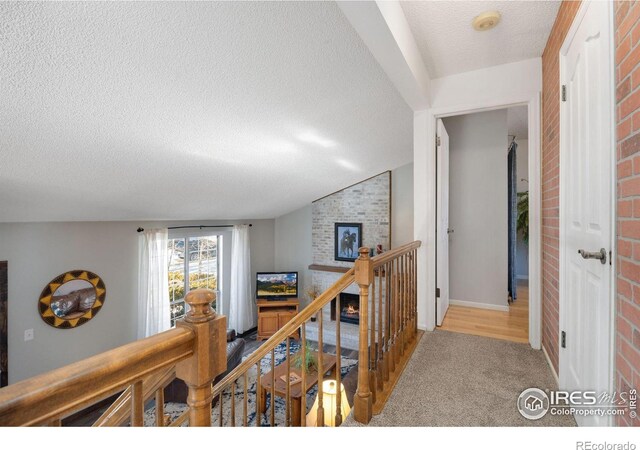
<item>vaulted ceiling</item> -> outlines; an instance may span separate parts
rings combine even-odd
[[[0,13],[0,222],[20,221],[273,218],[362,179],[413,161],[413,113],[336,3],[327,2],[1,2]],[[401,6],[431,78],[540,55],[557,10],[558,2],[480,2],[403,2]],[[499,9],[504,21],[495,29],[481,34],[470,29],[470,20],[485,9]]]
[[[0,221],[249,218],[272,218],[302,206],[319,197],[377,173],[412,161],[412,113],[335,3],[241,2],[43,2],[0,3],[0,150]]]

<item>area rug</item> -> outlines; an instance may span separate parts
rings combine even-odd
[[[247,426],[256,426],[256,399],[257,367],[253,366],[248,372],[248,421]],[[243,426],[244,390],[244,376],[238,379],[235,391],[235,426]],[[223,393],[222,426],[231,426],[231,402],[232,396],[231,389],[227,388]],[[286,421],[285,400],[276,396],[275,405],[275,426],[284,426]],[[170,402],[165,404],[165,414],[170,415],[172,421],[179,417],[187,408],[187,404]],[[343,378],[357,365],[357,360],[341,357],[341,374]],[[278,366],[286,361],[286,344],[282,343],[275,348],[275,365]],[[260,426],[270,426],[271,397],[267,394],[266,413],[260,415],[259,420]],[[155,406],[145,412],[144,426],[155,426]],[[261,360],[261,370],[262,376],[271,370],[271,355],[270,353]],[[220,426],[220,407],[217,403],[212,410],[212,426]],[[308,410],[313,405],[317,392],[317,386],[314,386],[307,394],[306,402]],[[291,340],[290,347],[291,356],[300,349],[299,343]]]

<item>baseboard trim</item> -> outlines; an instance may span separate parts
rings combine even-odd
[[[550,358],[544,345],[541,345],[542,350],[547,362],[550,369],[552,373],[556,383],[556,385],[559,389],[559,378],[550,359]]]
[[[482,309],[495,310],[505,312],[509,312],[509,307],[505,305],[496,305],[484,303],[475,302],[459,300],[450,299],[449,301],[450,305],[462,306],[475,308]]]

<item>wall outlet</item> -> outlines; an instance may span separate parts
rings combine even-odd
[[[30,341],[34,339],[34,330],[32,329],[28,329],[24,331],[24,341]]]

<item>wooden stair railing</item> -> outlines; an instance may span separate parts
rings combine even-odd
[[[176,378],[175,367],[171,366],[163,371],[155,372],[151,374],[143,379],[143,391],[142,400],[145,405],[153,396],[156,401],[156,426],[164,426],[165,422],[164,415],[164,388]],[[92,427],[120,426],[127,422],[130,417],[130,413],[132,405],[132,388],[130,385],[109,407],[94,423]]]
[[[417,250],[421,245],[421,241],[415,241],[371,258],[367,248],[361,248],[359,257],[355,266],[355,277],[360,289],[360,327],[358,385],[354,401],[354,419],[362,423],[369,423],[373,414],[378,414],[382,409],[413,351],[420,336],[417,327]]]
[[[132,426],[143,425],[144,403],[155,394],[156,406],[156,425],[164,426],[162,388],[176,376],[186,382],[189,390],[186,412],[169,425],[179,426],[187,422],[193,426],[211,426],[212,400],[217,397],[220,410],[217,425],[225,425],[223,395],[227,390],[231,393],[230,416],[225,423],[232,426],[249,424],[249,371],[256,367],[255,425],[260,426],[265,420],[266,401],[261,397],[262,359],[270,355],[270,410],[265,422],[275,426],[275,348],[282,343],[286,344],[286,377],[284,425],[308,425],[323,426],[325,415],[322,407],[324,370],[317,371],[319,409],[315,425],[306,423],[306,395],[302,394],[296,409],[292,407],[291,360],[291,337],[299,328],[301,332],[301,353],[306,351],[306,322],[317,316],[318,336],[318,366],[323,367],[323,308],[335,299],[337,312],[341,311],[340,294],[355,282],[359,286],[360,302],[358,383],[353,406],[354,420],[367,424],[384,404],[417,342],[417,250],[422,243],[416,241],[372,258],[367,248],[361,248],[355,264],[332,286],[314,300],[218,383],[212,387],[213,378],[226,369],[226,320],[224,316],[216,316],[209,306],[215,298],[214,292],[203,289],[191,291],[185,298],[191,309],[183,321],[178,321],[177,328],[118,348],[67,366],[0,389],[0,426],[35,425],[61,425],[62,418],[124,390],[116,402],[96,421],[96,426],[121,425],[129,418]],[[340,321],[338,316],[335,325],[336,368],[335,375],[337,386],[341,384],[341,338]],[[341,414],[341,396],[337,395],[334,423],[339,426],[345,418]],[[301,371],[301,385],[306,387],[307,372]],[[236,396],[244,398],[241,407],[236,407]],[[237,410],[241,410],[241,420],[237,420]]]
[[[223,408],[224,392],[230,389],[232,401],[231,405],[232,413],[228,421],[231,426],[238,424],[248,425],[249,408],[248,373],[252,368],[256,367],[256,387],[254,409],[256,426],[262,426],[262,414],[261,410],[265,405],[261,405],[261,378],[262,374],[261,361],[269,354],[271,359],[271,369],[275,368],[275,348],[282,343],[286,342],[287,379],[293,370],[290,364],[290,337],[296,330],[301,329],[301,350],[304,355],[306,348],[306,322],[317,316],[322,309],[354,282],[354,269],[349,269],[337,282],[318,297],[289,321],[220,381],[213,386],[213,398],[217,397],[220,410],[219,419],[219,426],[224,425]],[[285,425],[289,426],[298,423],[304,426],[306,421],[305,394],[301,398],[300,417],[292,417],[291,404],[291,385],[287,381],[285,399]],[[235,408],[236,387],[241,384],[243,398],[241,420],[236,421],[236,411],[241,408]],[[269,414],[268,422],[271,426],[275,426],[275,402],[271,401],[271,410]],[[181,425],[189,418],[184,414],[174,421],[171,425]],[[336,347],[336,354],[337,364],[340,364],[340,346],[338,341]],[[275,395],[275,378],[271,379],[271,400]],[[322,373],[318,373],[319,396],[322,389]],[[318,337],[318,350],[323,348],[322,335]],[[305,371],[301,371],[302,378],[306,376]],[[340,417],[337,421],[341,423],[344,418]],[[318,322],[322,323],[321,313]],[[304,379],[298,383],[305,383]],[[339,322],[336,323],[339,331]],[[272,369],[270,374],[275,375]],[[318,361],[319,366],[323,361]]]
[[[209,305],[215,298],[213,291],[198,289],[188,293],[185,299],[191,308],[185,319],[178,322],[176,328],[117,348],[67,366],[30,378],[0,389],[0,426],[49,425],[60,426],[63,418],[124,390],[130,400],[117,403],[127,405],[132,426],[143,426],[144,399],[149,397],[148,392],[158,392],[174,373],[185,381],[189,390],[188,400],[190,424],[194,426],[209,426],[211,421],[211,384],[214,378],[226,369],[226,318],[215,314]],[[162,408],[158,408],[157,425],[163,425]],[[109,411],[120,418],[120,407]],[[115,424],[106,416],[103,424]],[[163,403],[159,393],[155,399]]]
[[[354,266],[341,276],[338,281],[314,300],[221,380],[212,387],[213,399],[217,398],[219,411],[216,425],[248,425],[249,417],[253,412],[256,426],[275,425],[275,348],[285,343],[286,357],[282,364],[286,364],[284,387],[277,394],[285,399],[282,425],[323,426],[325,414],[322,408],[324,370],[312,372],[318,379],[318,408],[316,423],[307,423],[306,395],[302,394],[296,407],[293,407],[291,374],[294,370],[291,365],[291,336],[300,328],[300,350],[303,355],[306,349],[306,324],[313,317],[317,317],[318,339],[316,344],[318,367],[323,367],[324,334],[322,309],[335,299],[336,303],[335,341],[337,369],[335,375],[337,387],[341,382],[340,365],[341,361],[340,294],[355,282],[359,286],[360,302],[358,383],[353,406],[354,420],[367,424],[374,413],[379,413],[417,342],[417,250],[421,244],[418,240],[370,259],[368,248],[361,248]],[[341,416],[341,396],[336,397],[335,425],[340,425],[346,418]],[[178,427],[190,419],[185,412],[170,425]],[[249,372],[255,370],[255,393],[250,388]],[[295,370],[302,378],[301,385],[306,387],[306,371]],[[262,360],[267,357],[271,358],[263,375]],[[229,403],[230,412],[225,418],[224,407],[225,398]],[[264,404],[267,392],[270,396],[270,408]],[[269,386],[268,392],[261,385],[263,377]],[[251,408],[250,397],[255,398]]]

